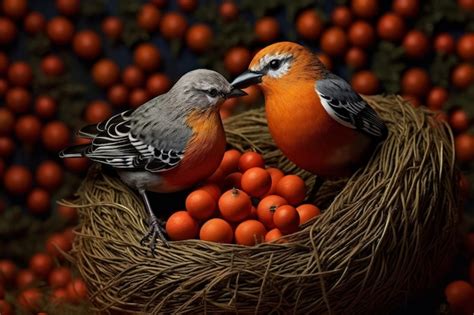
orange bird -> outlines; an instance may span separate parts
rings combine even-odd
[[[317,57],[307,48],[292,42],[279,42],[266,47],[257,53],[251,62],[248,70],[237,77],[232,83],[233,87],[240,88],[259,83],[265,96],[265,106],[269,130],[276,144],[287,157],[298,166],[315,174],[328,178],[340,177],[350,175],[372,152],[375,144],[387,137],[387,128],[377,114],[351,87],[347,82],[327,70]]]

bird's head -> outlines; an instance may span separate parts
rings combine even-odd
[[[318,78],[318,75],[323,75],[327,70],[315,55],[308,49],[296,43],[290,42],[280,42],[268,46],[259,51],[252,60],[247,71],[235,78],[232,85],[238,88],[244,88],[254,84],[261,84],[264,92],[276,87],[292,83],[298,80],[313,80]]]
[[[198,69],[189,72],[182,76],[169,92],[171,94],[181,95],[184,97],[184,101],[187,105],[204,109],[209,108],[215,108],[228,98],[237,97],[247,95],[244,91],[234,87],[220,74],[214,71],[206,69]]]

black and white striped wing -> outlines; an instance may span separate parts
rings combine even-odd
[[[331,74],[327,78],[316,81],[316,91],[320,97],[321,103],[329,115],[338,122],[343,125],[350,128],[357,129],[366,134],[374,138],[384,139],[387,134],[387,129],[384,123],[377,114],[352,88],[347,82],[335,75]]]
[[[109,165],[115,168],[135,170],[147,170],[153,172],[160,172],[171,169],[177,166],[184,155],[183,151],[172,150],[165,148],[158,148],[146,143],[138,136],[133,134],[131,130],[131,110],[121,114],[115,115],[108,120],[93,126],[87,126],[87,133],[91,134],[95,133],[92,143],[85,153],[85,155],[94,161]]]

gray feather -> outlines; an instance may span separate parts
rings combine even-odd
[[[209,97],[206,91],[212,88],[225,93],[233,89],[226,79],[216,72],[209,70],[199,69],[187,73],[175,84],[169,92],[154,98],[143,104],[134,111],[129,110],[116,115],[105,121],[95,125],[89,125],[80,130],[79,134],[93,139],[92,144],[81,147],[80,156],[86,156],[92,160],[112,166],[116,168],[137,171],[161,172],[176,167],[181,160],[188,144],[193,135],[192,128],[187,125],[187,118],[192,111],[199,110],[217,110],[217,105],[222,99]],[[63,151],[71,150],[75,147]]]
[[[356,93],[348,83],[339,77],[333,74],[329,74],[326,78],[317,81],[315,88],[320,97],[323,106],[331,117],[343,125],[350,128],[356,129],[372,137],[383,139],[387,136],[387,128],[376,112]]]

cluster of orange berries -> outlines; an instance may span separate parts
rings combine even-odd
[[[265,161],[259,153],[249,151],[242,154],[234,149],[226,151],[219,167],[209,178],[206,182],[188,195],[185,202],[186,210],[174,212],[168,219],[166,226],[167,234],[171,240],[181,240],[198,238],[202,240],[223,243],[233,243],[250,246],[260,243],[277,241],[280,237],[298,231],[300,226],[320,214],[319,208],[312,204],[304,204],[306,193],[306,185],[302,178],[296,175],[285,175],[280,169],[271,167],[265,168]]]
[[[68,228],[63,231],[55,233],[48,237],[45,244],[45,251],[39,252],[31,256],[27,266],[19,267],[12,260],[6,259],[0,260],[0,314],[5,315],[12,315],[21,312],[37,312],[42,311],[45,306],[57,305],[58,306],[64,303],[73,304],[77,304],[87,300],[88,290],[85,283],[80,277],[76,276],[68,266],[63,263],[64,259],[62,252],[66,252],[71,249],[74,236],[72,229]],[[71,217],[74,212],[71,208],[61,206],[64,208],[59,211],[65,216]],[[48,290],[44,290],[44,284],[48,284]],[[15,306],[19,307],[18,312],[15,311]]]

